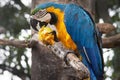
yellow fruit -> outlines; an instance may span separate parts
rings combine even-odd
[[[45,44],[50,44],[50,45],[54,44],[54,35],[52,34],[53,30],[49,27],[45,26],[47,27],[43,26],[39,31],[38,34],[39,38],[37,38]]]

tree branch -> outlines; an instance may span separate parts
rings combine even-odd
[[[36,41],[32,40],[33,41],[27,40],[28,41],[24,40],[20,41],[22,40],[14,40],[16,39],[10,40],[4,39],[0,39],[0,45],[5,45],[3,46],[9,45],[7,46],[12,46],[20,48],[24,48],[28,47],[29,48],[33,47],[36,43]],[[102,42],[103,48],[109,48],[120,47],[120,34],[116,34],[116,35],[109,37],[103,38],[102,40],[103,44]]]
[[[61,42],[57,42],[53,45],[48,46],[48,48],[50,48],[54,54],[67,63],[76,71],[78,71],[76,72],[80,75],[78,76],[77,76],[80,80],[83,79],[85,79],[89,77],[89,70],[87,68],[80,60],[74,53],[74,51],[70,50],[65,47],[64,46]]]
[[[104,49],[105,48],[109,48],[120,47],[120,34],[118,34],[113,36],[105,38],[102,39]]]
[[[37,72],[44,74],[44,76],[46,75],[49,76],[49,74],[55,77],[56,76],[57,76],[57,80],[59,75],[59,77],[65,77],[63,76],[70,77],[68,76],[74,77],[79,79],[77,80],[80,80],[85,79],[89,77],[89,72],[88,70],[83,64],[78,57],[74,54],[72,53],[74,52],[67,49],[63,46],[61,42],[57,42],[53,45],[47,46],[47,47],[43,45],[37,43],[34,47],[32,47],[33,61],[34,64],[37,64],[39,62],[41,63],[37,65],[41,65],[39,67],[34,65],[32,65],[32,69],[33,70],[32,73],[37,73]],[[37,78],[39,77],[40,79],[45,77],[42,76],[41,78],[41,76],[37,76]],[[52,68],[52,70],[54,73],[54,74],[50,72],[49,71],[51,70]],[[43,72],[47,71],[48,68],[48,73],[47,74]],[[34,77],[31,77],[35,80],[39,80],[38,79],[34,79]],[[36,68],[38,68],[36,72],[36,70],[37,69],[33,69],[34,68],[38,67]],[[48,76],[48,79],[44,79],[44,80],[48,80],[49,78]],[[64,80],[68,80],[70,79],[66,79]],[[55,74],[57,73],[57,75],[54,75]],[[50,68],[47,67],[49,66]],[[39,68],[39,72],[38,70]],[[53,67],[50,67],[51,66]],[[57,72],[58,71],[60,72]],[[64,73],[66,74],[63,74]]]
[[[107,34],[115,30],[115,27],[112,25],[108,23],[99,23],[95,25],[97,26],[99,31],[104,34]]]
[[[11,46],[22,48],[29,47],[28,44],[30,44],[30,41],[22,40],[24,41],[14,39],[10,40],[4,39],[0,39],[0,45],[8,46],[6,45]]]

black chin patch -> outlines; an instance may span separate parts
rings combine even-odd
[[[39,21],[35,19],[30,18],[32,19],[30,19],[30,24],[35,31],[40,31],[37,29],[37,25],[39,22],[39,27],[41,28],[43,26],[47,26],[48,24],[49,23]]]
[[[39,20],[39,25],[40,27],[45,26],[47,26],[49,24],[45,22],[40,22]]]
[[[39,21],[35,19],[30,18],[32,19],[30,19],[30,24],[34,30],[38,31],[38,29],[36,27]]]

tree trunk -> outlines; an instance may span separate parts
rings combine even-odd
[[[33,46],[32,51],[33,55],[32,53],[32,63],[31,76],[31,80],[82,80],[81,76],[82,76],[86,73],[77,74],[80,72],[78,72],[73,68],[67,65],[66,64],[63,60],[59,58],[55,55],[54,55],[50,49],[37,43],[34,43],[37,45]],[[85,76],[84,78],[86,78]]]

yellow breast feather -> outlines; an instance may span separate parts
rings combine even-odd
[[[66,29],[66,27],[64,23],[64,12],[57,8],[51,7],[47,8],[48,13],[49,12],[52,12],[56,14],[58,18],[58,20],[56,24],[55,25],[58,33],[57,34],[58,39],[66,46],[66,48],[74,50],[78,49],[77,48],[76,44],[75,44],[68,33]]]

